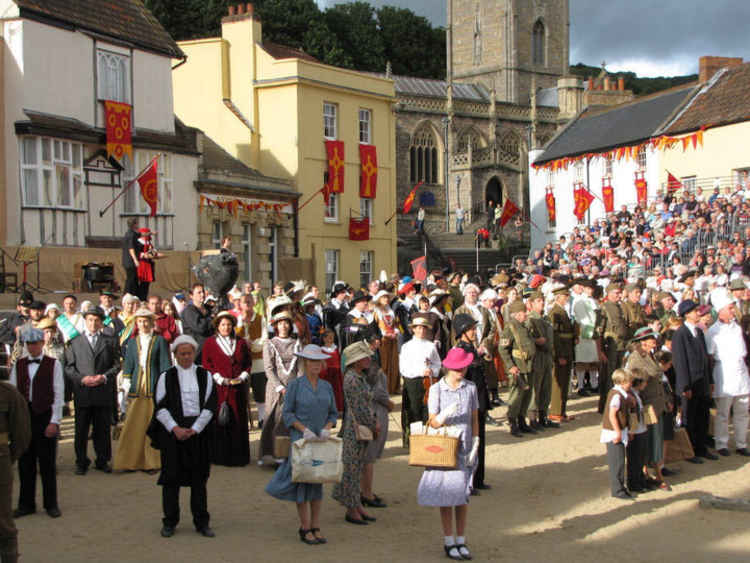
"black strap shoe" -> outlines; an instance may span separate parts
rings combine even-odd
[[[460,554],[456,545],[448,546],[444,545],[444,549],[447,557],[453,560],[463,560],[463,558]]]

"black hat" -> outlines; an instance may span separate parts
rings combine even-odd
[[[344,283],[340,282],[335,284],[334,284],[331,290],[331,297],[333,298],[340,294],[347,291],[347,285]]]
[[[353,305],[360,301],[370,301],[373,297],[367,293],[366,293],[361,290],[357,290],[354,294],[350,302]]]
[[[697,308],[699,304],[691,300],[685,300],[679,303],[678,312],[679,316],[684,317],[688,313]]]
[[[98,306],[92,306],[94,307],[90,307],[85,311],[83,313],[84,318],[87,316],[91,315],[95,315],[99,317],[100,319],[104,319],[105,318],[105,314],[102,308]]]
[[[39,300],[33,300],[28,306],[29,309],[36,310],[45,310],[47,305],[43,302]]]
[[[25,290],[20,296],[17,304],[25,307],[29,307],[34,301],[33,294]]]
[[[477,325],[477,321],[470,315],[466,314],[459,314],[454,317],[453,322],[453,327],[455,334],[456,338],[460,338],[463,333]]]
[[[101,290],[100,292],[100,296],[108,296],[114,299],[117,299],[118,297],[114,292],[107,290]]]

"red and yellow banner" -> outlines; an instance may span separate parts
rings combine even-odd
[[[548,214],[548,223],[551,225],[556,222],[556,203],[554,195],[552,189],[548,187],[546,193],[545,198]]]
[[[426,261],[426,256],[421,256],[411,261],[410,264],[412,268],[413,278],[416,280],[423,281],[427,278]]]
[[[376,148],[374,145],[360,144],[359,149],[361,166],[360,179],[360,198],[375,198],[377,185],[377,171],[378,173]]]
[[[647,183],[644,177],[642,172],[637,171],[635,174],[635,185],[636,189],[637,201],[639,205],[645,204],[647,200]]]
[[[505,226],[513,216],[519,212],[519,208],[509,199],[506,199],[499,222],[501,227]]]
[[[356,241],[366,241],[370,239],[369,233],[370,223],[368,217],[361,218],[350,218],[349,223],[349,240]]]
[[[595,197],[584,187],[582,183],[578,183],[574,185],[574,199],[575,203],[574,210],[574,214],[579,222],[582,221],[585,214]]]
[[[237,218],[239,212],[248,213],[259,210],[272,211],[279,215],[283,208],[292,203],[272,203],[262,202],[246,203],[238,199],[230,200],[215,200],[200,194],[199,201],[199,211],[202,212],[204,208],[209,208],[226,209]]]
[[[602,200],[604,204],[605,212],[610,213],[614,212],[614,192],[613,188],[611,184],[611,179],[607,177],[602,179]]]
[[[150,216],[156,216],[158,200],[158,174],[157,169],[158,158],[154,158],[146,169],[137,179],[140,189],[142,197],[150,207]]]
[[[344,145],[343,141],[331,140],[326,140],[325,142],[328,164],[328,183],[330,187],[330,193],[344,193]]]
[[[667,189],[668,193],[678,190],[683,188],[683,185],[671,172],[667,171]]]
[[[408,214],[412,208],[415,198],[416,192],[423,182],[418,182],[412,189],[405,199],[403,207],[403,214]]]
[[[132,107],[128,104],[106,100],[104,101],[105,113],[106,135],[106,146],[108,156],[114,156],[118,161],[122,161],[124,155],[127,154],[133,160],[132,142],[131,133],[131,113]]]

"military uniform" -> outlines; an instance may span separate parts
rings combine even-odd
[[[18,554],[17,543],[17,530],[13,522],[11,505],[13,464],[24,452],[30,444],[31,438],[31,431],[29,409],[24,399],[14,386],[6,382],[0,382],[0,482],[2,486],[0,490],[0,556],[3,563],[17,561]]]
[[[648,322],[646,318],[645,312],[641,304],[630,301],[626,301],[621,304],[622,313],[627,327],[627,340],[630,340],[638,329],[647,326]]]
[[[532,395],[529,408],[532,413],[531,418],[532,427],[543,426],[545,421],[551,398],[551,384],[554,348],[554,338],[551,324],[538,313],[532,311],[528,315],[526,325],[533,340],[534,339],[536,348],[533,363]],[[545,344],[536,343],[537,338],[545,338]]]
[[[530,402],[532,391],[531,385],[533,378],[533,364],[536,346],[526,327],[514,318],[510,317],[501,335],[499,343],[499,352],[506,368],[510,370],[514,365],[518,368],[520,373],[514,376],[508,372],[511,383],[508,412],[508,417],[512,433],[518,436],[518,430],[526,427],[525,418]]]
[[[606,301],[601,305],[604,312],[603,343],[604,352],[607,357],[607,366],[606,375],[600,383],[599,388],[599,398],[598,411],[603,414],[607,394],[612,387],[611,373],[621,366],[628,338],[628,327],[620,304],[610,301]]]
[[[571,371],[574,358],[575,326],[565,309],[556,303],[552,307],[548,313],[548,317],[551,324],[554,336],[554,364],[551,391],[550,414],[554,420],[564,420],[567,416],[566,409],[570,385]],[[560,359],[565,359],[565,365],[560,365]]]

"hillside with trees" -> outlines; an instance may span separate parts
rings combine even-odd
[[[632,90],[636,96],[641,96],[650,94],[676,86],[697,80],[698,74],[669,77],[638,77],[634,72],[618,72],[610,74],[616,78],[622,76],[625,80],[625,88]],[[599,75],[602,69],[599,67],[589,66],[582,63],[570,66],[570,73],[584,80],[590,77],[595,78]]]

